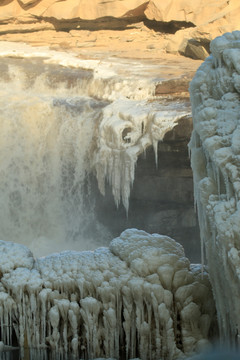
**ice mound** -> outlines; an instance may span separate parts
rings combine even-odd
[[[17,244],[12,242],[8,242],[2,241],[0,239],[0,273],[2,274],[7,273],[17,268],[21,267],[30,269],[33,267],[34,261],[33,256],[31,252],[28,248],[23,245]]]
[[[9,262],[14,262],[14,266],[4,266],[4,272],[0,272],[0,316],[1,340],[5,346],[11,346],[13,331],[22,350],[26,344],[32,349],[50,349],[52,353],[62,356],[70,354],[77,358],[91,359],[99,357],[124,358],[128,359],[138,357],[142,359],[176,359],[183,358],[206,345],[215,324],[215,308],[207,273],[201,274],[201,267],[191,266],[184,254],[182,246],[169,237],[156,234],[151,235],[143,231],[129,229],[112,241],[109,248],[100,248],[94,251],[79,252],[69,251],[34,260],[24,246],[1,242],[1,247],[8,250]],[[22,256],[22,263],[17,259]],[[16,254],[17,260],[12,258]]]
[[[240,249],[240,31],[225,34],[211,42],[212,55],[202,64],[191,83],[190,88],[194,128],[190,144],[191,158],[194,180],[194,190],[200,224],[202,243],[202,253],[205,246],[209,269],[210,278],[213,286],[217,309],[221,337],[232,344],[239,342],[240,324],[240,257],[239,253]]]

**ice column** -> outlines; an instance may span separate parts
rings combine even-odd
[[[191,161],[193,171],[195,200],[197,204],[201,233],[202,242],[205,247],[210,277],[215,297],[221,338],[233,345],[240,340],[240,244],[240,31],[225,34],[211,42],[211,55],[200,67],[190,85],[190,90],[194,127],[190,143]]]

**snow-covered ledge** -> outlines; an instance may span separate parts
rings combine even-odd
[[[191,161],[194,178],[194,189],[201,231],[202,246],[205,250],[216,303],[221,339],[233,345],[240,341],[240,212],[240,31],[225,34],[211,42],[211,55],[200,67],[190,85],[190,90],[194,127],[190,143]]]

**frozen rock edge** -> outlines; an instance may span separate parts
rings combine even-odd
[[[233,345],[239,343],[240,323],[239,299],[240,295],[240,233],[239,229],[240,219],[240,85],[240,32],[236,31],[217,38],[211,43],[212,55],[202,64],[191,83],[190,88],[194,128],[190,144],[191,157],[194,179],[194,190],[200,224],[202,244],[202,253],[205,245],[210,277],[216,302],[221,339]]]
[[[70,354],[74,357],[90,359],[98,357],[131,358],[138,356],[142,359],[179,359],[189,355],[206,345],[215,325],[215,308],[207,273],[201,274],[201,268],[196,265],[191,265],[185,256],[182,246],[169,237],[133,229],[128,229],[112,241],[109,248],[100,248],[92,252],[80,252],[68,251],[35,260],[29,249],[22,245],[0,240],[0,324],[3,348],[12,345],[13,332],[15,332],[21,351],[27,345],[32,349],[49,349],[61,357]]]

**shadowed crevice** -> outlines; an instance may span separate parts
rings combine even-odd
[[[33,7],[34,7],[42,1],[43,0],[33,0],[29,2],[25,5],[19,0],[17,0],[19,5],[22,9],[26,11],[27,10],[32,8]]]
[[[165,22],[147,19],[145,15],[140,15],[138,16],[125,17],[117,18],[109,16],[103,17],[93,20],[86,20],[78,18],[73,19],[69,20],[58,20],[54,18],[40,18],[43,20],[52,24],[57,31],[68,31],[76,29],[83,30],[95,31],[102,30],[119,30],[132,29],[139,28],[139,23],[142,22],[148,28],[153,30],[157,32],[161,32],[171,34],[175,33],[181,29],[190,27],[194,27],[194,23],[175,21]]]

